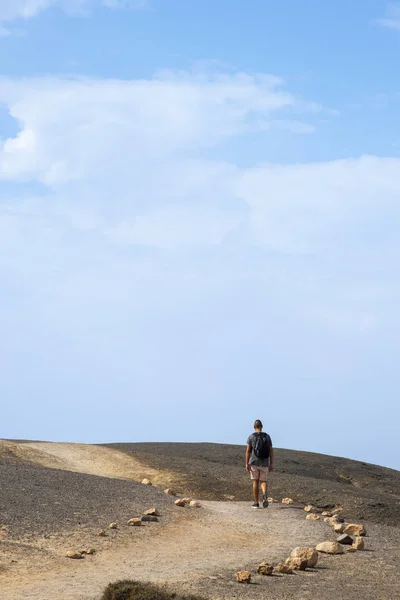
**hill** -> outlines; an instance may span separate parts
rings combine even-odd
[[[326,522],[306,520],[301,504],[289,506],[274,502],[267,510],[252,511],[248,476],[244,470],[244,447],[212,444],[127,444],[95,445],[0,441],[0,573],[2,580],[1,600],[16,600],[29,596],[30,600],[99,600],[106,584],[119,579],[134,579],[169,585],[179,593],[188,591],[209,599],[229,600],[238,595],[249,600],[315,598],[327,600],[334,596],[340,597],[345,588],[347,600],[393,600],[400,597],[397,568],[400,560],[399,497],[399,473],[390,469],[310,453],[276,450],[276,472],[271,475],[270,493],[278,499],[288,495],[301,502],[313,502],[321,507],[341,505],[346,522],[356,517],[367,527],[366,551],[337,557],[321,556],[316,569],[284,578],[256,576],[257,565],[263,561],[275,564],[286,558],[294,546],[305,545],[313,546],[336,535]],[[172,498],[163,492],[164,487],[174,487],[180,494],[201,498],[202,509],[175,507]],[[139,517],[152,505],[160,512],[159,522],[131,528],[126,521],[132,517]],[[234,573],[244,567],[253,571],[255,585],[238,587]],[[96,553],[78,561],[68,559],[65,553],[94,547]],[[152,487],[138,482],[147,475],[154,482]],[[105,536],[98,536],[98,528],[105,529]],[[107,527],[112,521],[117,523],[117,529]]]
[[[275,469],[270,478],[269,494],[278,499],[288,496],[299,502],[327,508],[337,505],[343,506],[348,517],[394,525],[400,525],[400,471],[343,458],[313,453],[281,449],[275,449]],[[139,444],[111,444],[107,447],[120,450],[135,457],[143,464],[157,470],[174,473],[176,482],[185,494],[210,500],[228,500],[245,501],[250,499],[249,477],[244,468],[244,446],[224,445],[208,443],[193,444],[179,443],[141,443]]]

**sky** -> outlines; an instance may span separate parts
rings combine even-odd
[[[2,407],[0,437],[78,442],[199,441],[244,444],[255,418],[262,418],[275,446],[336,455],[400,469],[399,431],[400,273],[400,3],[374,0],[324,2],[313,0],[0,0],[0,395]]]

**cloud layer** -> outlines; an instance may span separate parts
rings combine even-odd
[[[399,159],[371,157],[338,160],[333,162],[290,165],[262,165],[244,168],[237,164],[213,160],[207,157],[211,148],[249,131],[265,131],[265,144],[274,144],[274,133],[267,126],[296,104],[296,98],[283,88],[280,79],[268,76],[174,73],[162,73],[150,81],[61,80],[55,79],[4,81],[0,84],[0,100],[7,105],[20,130],[16,136],[5,140],[0,148],[0,178],[3,182],[3,219],[12,219],[16,228],[36,214],[35,226],[52,232],[54,224],[74,236],[92,232],[94,244],[111,244],[116,247],[193,252],[230,248],[237,252],[268,252],[273,254],[260,266],[255,259],[257,277],[269,274],[277,257],[313,257],[317,261],[311,269],[318,272],[320,259],[328,258],[338,280],[352,268],[360,273],[366,272],[365,265],[357,264],[361,251],[369,252],[373,242],[375,255],[367,258],[375,265],[382,258],[382,272],[390,268],[390,254],[397,251],[396,242],[390,234],[391,222],[398,217],[398,197],[400,190]],[[181,255],[174,268],[187,268],[186,259]],[[35,184],[28,195],[20,193],[22,185]],[[16,198],[9,199],[10,190],[17,191]],[[371,323],[379,319],[379,315],[371,315]],[[140,256],[130,267],[142,262]],[[157,271],[157,257],[153,258],[154,267]]]
[[[264,135],[264,144],[274,147],[276,122],[298,123],[299,114],[314,132],[311,105],[298,100],[277,76],[244,74],[164,72],[149,80],[45,79],[1,80],[0,100],[14,120],[19,133],[2,141],[0,151],[0,272],[3,282],[1,326],[9,345],[0,351],[12,377],[17,364],[11,357],[27,353],[32,378],[48,373],[51,383],[77,408],[90,381],[92,386],[86,407],[112,394],[114,405],[124,409],[127,391],[134,397],[164,398],[181,409],[187,395],[212,409],[216,397],[230,397],[232,413],[228,418],[222,405],[214,410],[236,423],[246,394],[256,398],[254,409],[261,408],[264,395],[284,393],[288,372],[300,396],[314,389],[315,401],[323,395],[356,419],[363,404],[346,405],[348,393],[373,393],[369,375],[382,359],[379,349],[385,346],[390,355],[398,351],[392,332],[398,329],[400,243],[398,237],[400,182],[400,159],[366,156],[305,164],[243,164],[221,158],[229,141],[241,142],[241,154],[246,155],[249,131]],[[291,414],[303,418],[301,406],[293,403]],[[325,381],[334,381],[341,389],[327,389]]]
[[[395,4],[394,2],[387,5],[386,13],[384,17],[381,18],[376,21],[381,26],[400,31],[400,3],[396,2]]]
[[[139,9],[146,8],[147,4],[147,0],[2,0],[0,4],[0,35],[7,35],[9,32],[5,25],[17,20],[26,20],[35,17],[44,11],[50,8],[58,8],[68,14],[75,15],[84,14],[89,10],[98,6],[104,6],[108,8],[121,9]]]

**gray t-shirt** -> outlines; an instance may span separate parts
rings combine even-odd
[[[257,435],[260,435],[257,433],[252,433],[247,440],[247,445],[250,445],[251,451],[249,462],[250,465],[268,467],[269,465],[269,458],[265,459],[260,459],[255,456],[254,451],[254,446]],[[262,432],[262,436],[263,435],[267,436],[270,447],[272,447],[272,441],[270,436],[266,433]]]

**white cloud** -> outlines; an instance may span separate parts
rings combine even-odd
[[[147,7],[147,0],[47,0],[0,0],[0,35],[8,35],[9,31],[2,24],[11,22],[20,19],[29,19],[35,17],[46,10],[53,7],[58,8],[69,14],[79,14],[91,9],[94,5],[104,6],[110,8],[141,9]]]
[[[381,26],[396,30],[400,30],[400,3],[391,3],[387,5],[386,13],[384,17],[376,20],[375,22]]]
[[[119,318],[150,306],[175,306],[184,298],[235,285],[258,286],[279,304],[283,298],[288,312],[316,322],[369,334],[389,318],[396,319],[398,295],[396,269],[400,252],[395,224],[399,222],[400,160],[368,156],[322,163],[287,165],[261,165],[248,168],[207,158],[210,148],[248,131],[263,130],[265,145],[275,146],[274,128],[282,126],[297,133],[302,122],[291,124],[286,112],[298,109],[295,98],[276,77],[239,74],[163,73],[151,80],[121,81],[40,79],[0,82],[0,101],[6,104],[21,128],[18,135],[5,141],[0,150],[0,177],[5,187],[0,198],[0,269],[11,274],[59,325],[68,323],[67,315],[79,313],[72,326],[80,328],[104,318],[104,304],[111,315],[117,310]],[[28,194],[20,192],[29,184],[41,186]],[[103,298],[99,306],[94,306],[95,298]]]
[[[85,440],[104,437],[140,437],[150,405],[169,436],[181,435],[174,428],[172,404],[180,415],[187,405],[199,407],[198,430],[207,426],[205,414],[225,418],[227,398],[235,421],[245,413],[247,398],[259,398],[259,410],[270,397],[284,398],[295,421],[310,427],[303,410],[304,401],[330,405],[356,419],[374,395],[380,399],[383,414],[394,406],[397,374],[389,362],[398,355],[400,291],[399,287],[400,160],[374,156],[306,164],[256,164],[252,133],[256,130],[263,149],[274,149],[283,136],[276,128],[299,129],[296,123],[288,125],[291,116],[310,119],[310,112],[276,77],[242,75],[165,73],[147,81],[66,79],[0,80],[0,104],[7,106],[19,127],[19,134],[4,141],[0,148],[0,226],[1,332],[0,357],[5,375],[0,381],[2,394],[27,399],[25,406],[17,399],[11,419],[21,427],[17,414],[26,414],[30,433],[37,414],[50,416],[57,396],[57,412],[40,437],[80,436]],[[85,406],[89,416],[78,421],[67,421]],[[102,412],[108,417],[104,430],[92,417]],[[382,417],[381,435],[387,438],[387,424]],[[110,430],[115,410],[122,416]],[[56,430],[62,414],[62,430]]]
[[[183,73],[161,73],[154,80],[144,81],[59,80],[50,79],[18,82],[0,81],[0,99],[9,105],[11,115],[22,125],[18,137],[7,140],[0,151],[0,179],[17,180],[37,180],[50,185],[106,176],[107,170],[98,171],[101,164],[105,169],[114,153],[118,153],[119,159],[112,168],[134,176],[136,169],[139,179],[142,162],[161,161],[183,150],[193,152],[216,144],[225,138],[263,126],[267,117],[295,104],[295,99],[281,88],[282,82],[277,78],[239,74],[231,76],[219,75],[208,76]]]
[[[400,159],[386,159],[365,156],[358,159],[339,160],[326,163],[314,163],[294,165],[267,165],[247,170],[242,177],[239,188],[239,194],[251,207],[253,231],[258,243],[275,251],[307,254],[335,249],[339,239],[341,247],[350,246],[358,240],[359,231],[373,230],[379,215],[398,214],[400,207],[398,200],[400,193]]]

